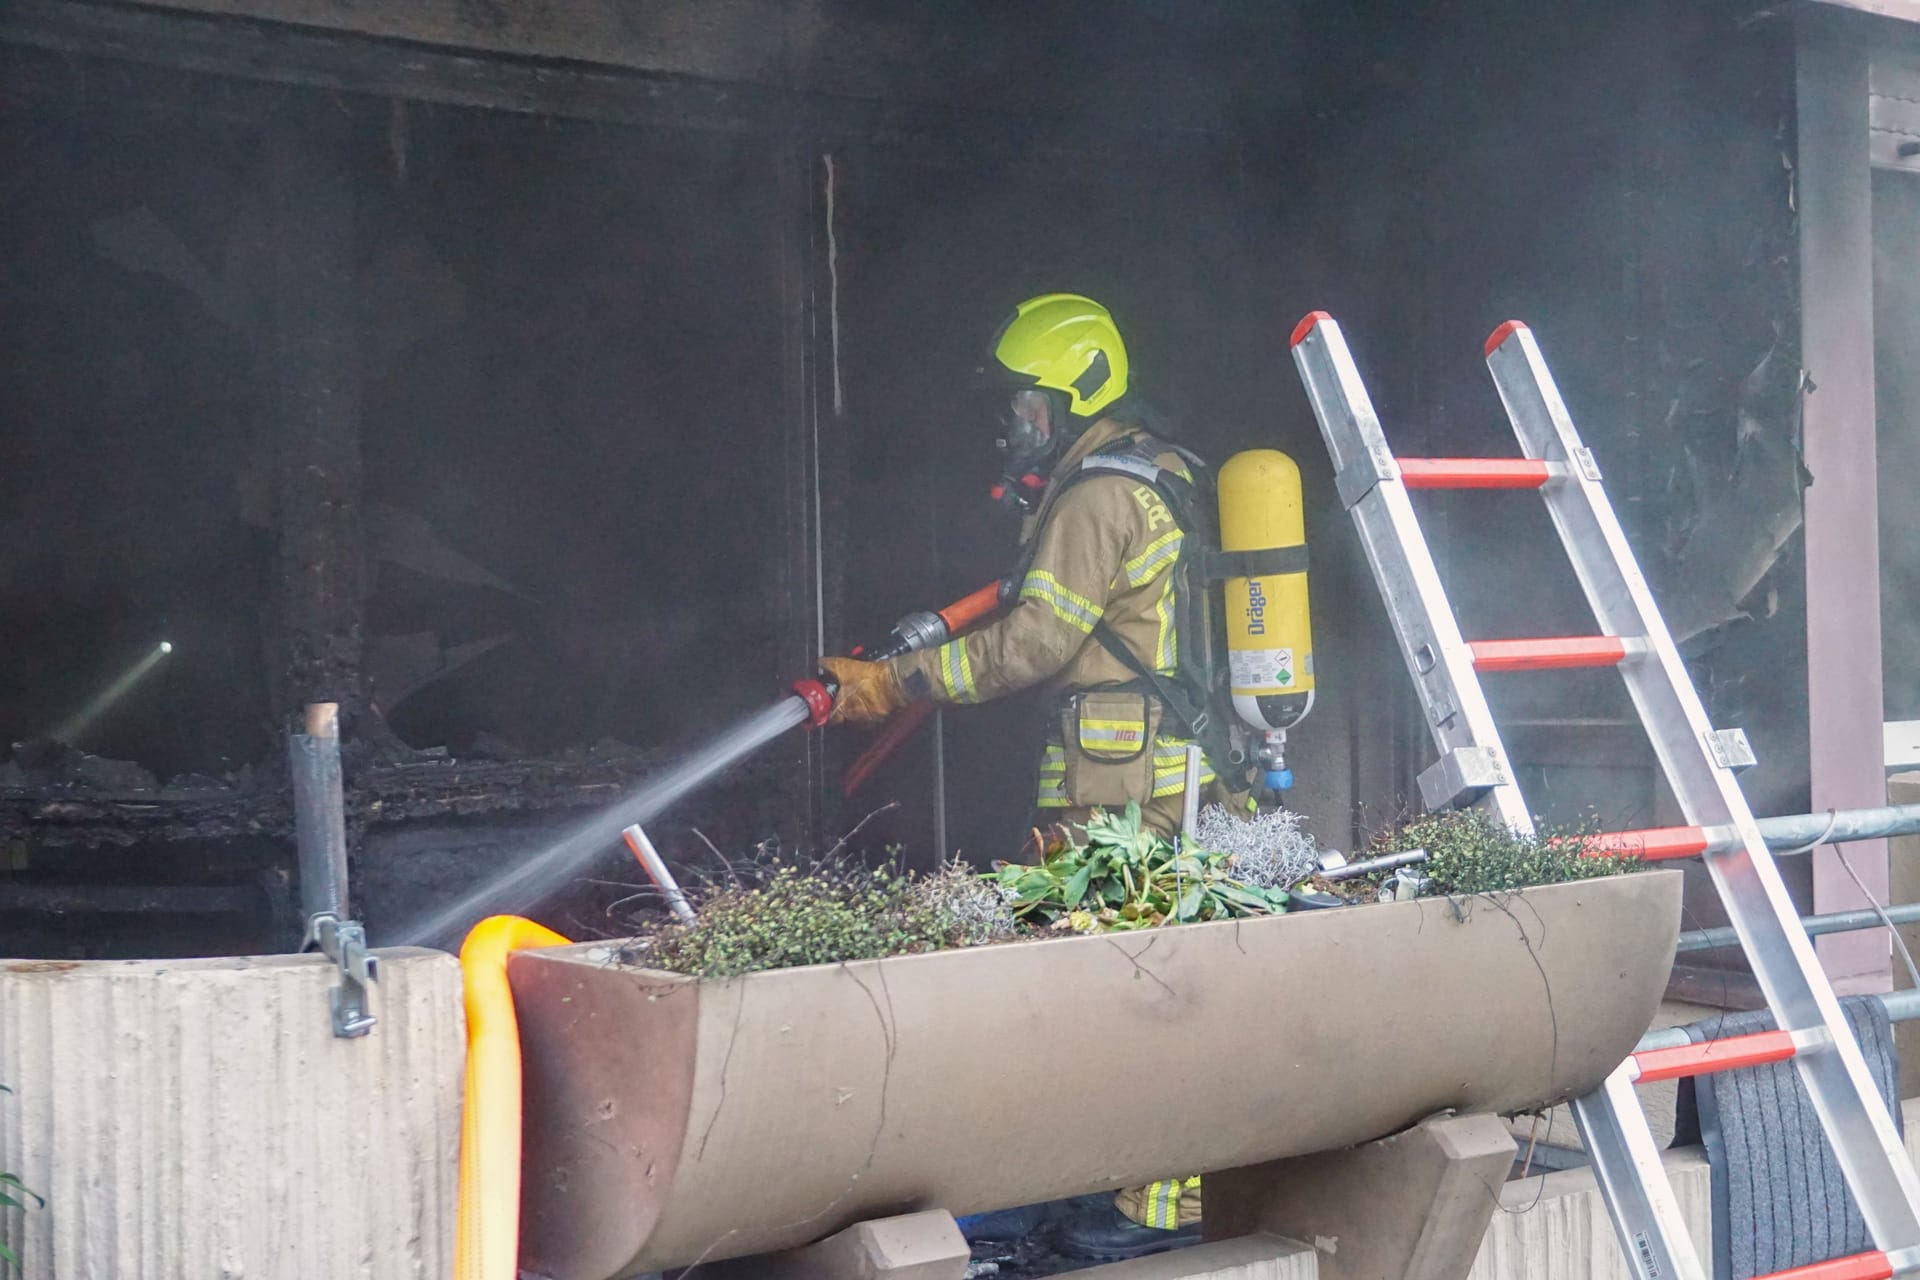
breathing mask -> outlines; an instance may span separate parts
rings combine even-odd
[[[1043,473],[1057,451],[1062,436],[1055,413],[1055,405],[1048,392],[1035,388],[1019,388],[1008,393],[1002,403],[1000,418],[1000,434],[996,441],[1004,472],[1011,477],[1031,472]]]
[[[996,505],[1009,509],[1028,510],[1035,504],[1045,489],[1048,472],[1064,441],[1059,401],[1051,392],[1034,388],[1020,388],[995,392],[999,418],[996,446],[1000,458],[1001,478],[989,492]]]

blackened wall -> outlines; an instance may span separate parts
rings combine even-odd
[[[1281,355],[1285,330],[1310,301],[1292,208],[1249,183],[1239,133],[1298,94],[1286,21],[1179,25],[1207,47],[1081,48],[1110,70],[1109,89],[1090,95],[1025,75],[1032,48],[969,72],[1021,89],[901,114],[918,90],[852,103],[785,89],[734,115],[710,85],[659,86],[659,109],[590,110],[595,122],[259,82],[268,58],[231,77],[9,47],[8,160],[46,183],[9,192],[7,326],[23,372],[0,391],[12,466],[1,481],[18,549],[0,619],[31,657],[0,692],[0,723],[13,740],[39,736],[113,671],[120,649],[165,626],[176,653],[79,744],[172,774],[275,764],[285,669],[270,615],[283,578],[276,467],[288,455],[275,324],[320,322],[289,310],[277,271],[321,229],[333,258],[330,343],[352,381],[300,380],[353,430],[355,519],[367,593],[350,625],[366,713],[349,734],[390,734],[383,751],[445,750],[451,760],[552,755],[608,737],[667,753],[776,695],[814,654],[869,637],[906,609],[938,603],[1005,569],[1011,534],[985,508],[992,429],[962,392],[985,339],[1014,300],[1046,289],[1079,288],[1110,300],[1132,340],[1141,382],[1215,458],[1243,444],[1281,443],[1315,469],[1314,436]],[[838,771],[861,740],[835,733],[824,756],[795,738],[772,749],[782,780],[744,822],[737,798],[710,796],[675,811],[662,843],[687,845],[696,824],[739,849],[761,828],[788,846],[829,839],[873,805],[902,804],[864,838],[932,857],[924,740],[863,796],[837,804]],[[953,846],[988,855],[1010,844],[1031,798],[1031,705],[957,714],[950,725]],[[1303,801],[1344,844],[1352,782],[1339,680],[1298,742]],[[275,202],[277,165],[310,159],[339,180],[325,229]],[[144,12],[140,49],[158,60],[181,31]],[[917,85],[912,47],[896,47],[895,85]],[[361,50],[308,41],[348,74]],[[1219,66],[1225,40],[1233,74],[1168,76],[1168,68]],[[224,30],[204,23],[183,36],[204,54]]]
[[[716,82],[659,81],[652,115],[615,122],[635,95],[597,80],[575,105],[546,77],[546,116],[16,52],[0,143],[19,170],[50,176],[5,192],[6,336],[20,368],[0,389],[10,464],[1,509],[20,550],[0,585],[0,624],[29,656],[0,690],[0,727],[34,735],[161,619],[180,634],[178,660],[89,745],[173,772],[270,754],[272,659],[258,639],[272,514],[259,506],[264,393],[254,344],[265,144],[325,116],[352,184],[368,579],[365,676],[373,703],[409,745],[514,757],[612,737],[668,748],[773,695],[813,654],[871,637],[905,609],[943,603],[1004,570],[1012,532],[985,507],[990,431],[962,390],[984,340],[1018,297],[1064,287],[1106,298],[1128,333],[1142,385],[1209,454],[1274,443],[1300,459],[1307,479],[1321,704],[1295,738],[1300,805],[1332,845],[1404,809],[1428,748],[1284,346],[1299,315],[1323,307],[1341,318],[1397,447],[1406,453],[1508,453],[1512,442],[1478,358],[1483,335],[1510,316],[1533,324],[1666,606],[1685,622],[1701,685],[1720,724],[1744,723],[1765,761],[1747,785],[1763,812],[1804,804],[1804,681],[1797,542],[1789,34],[1735,6],[1480,3],[1299,6],[1266,23],[1182,23],[1181,38],[1098,48],[1097,95],[1036,75],[1031,43],[907,30],[853,6],[844,15],[880,53]],[[1495,689],[1538,805],[1633,823],[1665,815],[1622,696],[1600,677]],[[1424,506],[1469,635],[1581,631],[1591,622],[1524,498]],[[1016,835],[1029,797],[1034,707],[975,708],[949,717],[950,846],[992,857]],[[827,838],[879,804],[901,802],[868,835],[932,851],[925,737],[851,801],[834,799],[854,734],[819,751],[780,745],[785,838]],[[338,42],[301,49],[338,79],[380,62]]]
[[[785,375],[775,165],[765,144],[468,112],[390,111],[384,103],[243,91],[266,115],[197,110],[190,89],[159,75],[147,100],[81,93],[41,97],[6,118],[10,166],[42,178],[15,188],[7,222],[7,339],[20,373],[6,380],[8,565],[0,614],[21,630],[2,705],[16,741],[49,727],[114,672],[118,651],[166,635],[176,654],[83,745],[173,771],[253,758],[272,742],[259,690],[264,567],[253,553],[274,517],[261,494],[272,419],[262,402],[270,277],[263,242],[275,235],[262,194],[266,137],[302,131],[313,110],[347,115],[345,175],[356,193],[355,317],[364,370],[358,408],[371,567],[368,676],[404,738],[465,751],[483,730],[535,754],[604,737],[662,740],[764,693],[704,672],[728,652],[770,667],[786,603]],[[475,642],[501,641],[415,698],[396,697],[430,673],[387,660],[386,640],[429,637],[441,660]]]
[[[837,621],[849,641],[878,634],[907,609],[945,603],[1008,571],[1017,519],[994,510],[985,493],[996,478],[992,421],[970,389],[970,376],[1014,302],[1042,291],[1082,291],[1108,304],[1128,340],[1136,390],[1165,413],[1182,439],[1217,463],[1239,448],[1278,446],[1303,461],[1317,501],[1328,492],[1318,436],[1285,357],[1285,333],[1313,299],[1293,205],[1268,203],[1242,176],[1235,152],[1169,150],[1156,156],[1033,156],[933,163],[911,155],[862,147],[834,155],[839,371],[844,432],[846,601]],[[1028,817],[1044,706],[1025,698],[948,714],[950,843],[982,856],[1000,856],[1013,849]],[[1324,626],[1318,653],[1322,703],[1295,737],[1301,806],[1337,845],[1351,839],[1347,666],[1338,623]],[[929,748],[922,742],[875,781],[907,799],[898,831],[924,830]],[[1358,584],[1336,552],[1314,584],[1331,617]]]
[[[1533,328],[1583,436],[1599,457],[1612,498],[1717,724],[1745,726],[1763,762],[1743,782],[1759,812],[1803,809],[1807,793],[1803,595],[1801,583],[1793,195],[1791,30],[1737,5],[1560,6],[1549,21],[1530,5],[1441,5],[1400,49],[1400,72],[1356,119],[1368,153],[1401,175],[1389,234],[1401,282],[1372,339],[1384,420],[1404,453],[1508,454],[1513,441],[1481,359],[1481,340],[1506,318],[1523,319]],[[1632,825],[1669,816],[1629,704],[1610,673],[1495,679],[1489,689],[1537,808],[1568,822],[1597,809],[1602,822]],[[1526,496],[1448,495],[1421,504],[1468,636],[1582,633],[1593,625],[1542,511]]]
[[[166,638],[179,650],[80,737],[80,746],[170,772],[242,763],[259,754],[266,728],[260,605],[268,542],[244,517],[241,473],[264,409],[258,342],[261,300],[238,278],[260,263],[257,243],[236,233],[235,216],[259,186],[258,135],[247,122],[207,112],[172,117],[118,109],[69,72],[70,107],[43,114],[17,99],[0,116],[0,166],[33,179],[7,182],[0,202],[0,343],[8,369],[0,381],[0,545],[0,730],[13,742],[48,734]],[[198,292],[112,260],[117,243],[167,263],[198,286]]]

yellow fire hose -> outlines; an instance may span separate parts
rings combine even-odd
[[[460,949],[468,1039],[459,1176],[455,1280],[516,1280],[518,1256],[522,1133],[522,1065],[517,1020],[507,976],[507,959],[513,951],[569,944],[570,940],[532,921],[515,916],[495,916],[483,920],[470,931]]]

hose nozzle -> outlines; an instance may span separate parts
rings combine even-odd
[[[887,660],[926,648],[936,647],[950,638],[950,632],[947,622],[940,614],[932,611],[915,611],[904,616],[895,625],[888,641],[871,652],[855,655],[873,661]]]
[[[829,674],[822,672],[815,678],[795,681],[791,687],[792,692],[804,702],[808,710],[810,724],[816,728],[825,726],[831,714],[839,692],[839,685]]]

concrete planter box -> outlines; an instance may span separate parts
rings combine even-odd
[[[701,981],[613,964],[603,946],[520,953],[509,964],[525,1052],[526,1132],[522,1266],[555,1280],[593,1280],[801,1245],[865,1217],[931,1207],[965,1213],[1348,1146],[1394,1132],[1440,1110],[1508,1113],[1589,1091],[1623,1059],[1651,1022],[1667,978],[1679,923],[1680,874],[1661,870],[1465,901],[1425,900],[1109,936],[1076,937]]]

